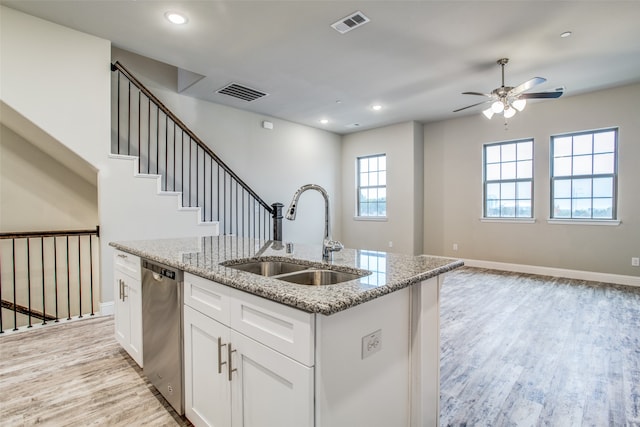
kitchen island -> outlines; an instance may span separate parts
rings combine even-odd
[[[464,264],[458,260],[438,257],[405,255],[365,250],[345,249],[336,253],[332,262],[322,261],[321,247],[296,244],[288,248],[280,242],[254,240],[225,236],[110,243],[119,251],[184,271],[184,336],[186,415],[195,425],[353,426],[422,426],[437,425],[439,398],[439,322],[438,303],[441,275]],[[293,263],[311,268],[359,274],[363,277],[332,285],[307,286],[240,270],[234,267],[250,260]]]

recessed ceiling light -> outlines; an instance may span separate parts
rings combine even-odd
[[[571,36],[572,34],[572,32],[570,31],[566,31],[560,34],[561,39],[562,38],[566,38]]]
[[[371,108],[375,111],[378,111],[382,109],[382,105],[376,104],[374,106],[373,104]]]
[[[166,19],[170,21],[172,23],[177,25],[181,25],[187,23],[188,20],[187,17],[180,13],[172,11],[169,11],[165,13],[165,15]]]
[[[326,124],[330,121],[327,119],[321,119],[320,122],[322,124]]]

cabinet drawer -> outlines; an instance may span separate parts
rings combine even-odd
[[[141,261],[139,257],[119,250],[114,250],[114,268],[140,281],[141,273]]]
[[[231,327],[235,330],[307,366],[314,366],[314,315],[259,297],[230,288],[232,298],[231,303]]]
[[[220,284],[185,272],[184,279],[184,304],[189,306],[195,309],[209,317],[218,321],[226,326],[230,326],[230,298],[229,293],[230,289],[226,286]]]

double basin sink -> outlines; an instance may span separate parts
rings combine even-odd
[[[357,273],[350,271],[331,270],[311,265],[306,265],[283,261],[249,261],[242,263],[222,263],[227,267],[296,284],[316,286],[325,285],[331,285],[358,279],[372,273],[368,271],[364,271]]]

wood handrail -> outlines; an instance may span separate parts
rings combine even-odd
[[[88,230],[67,230],[45,231],[23,232],[8,232],[0,233],[0,239],[8,239],[31,238],[46,237],[69,236],[94,235],[99,236],[99,227],[96,227],[96,229]]]

